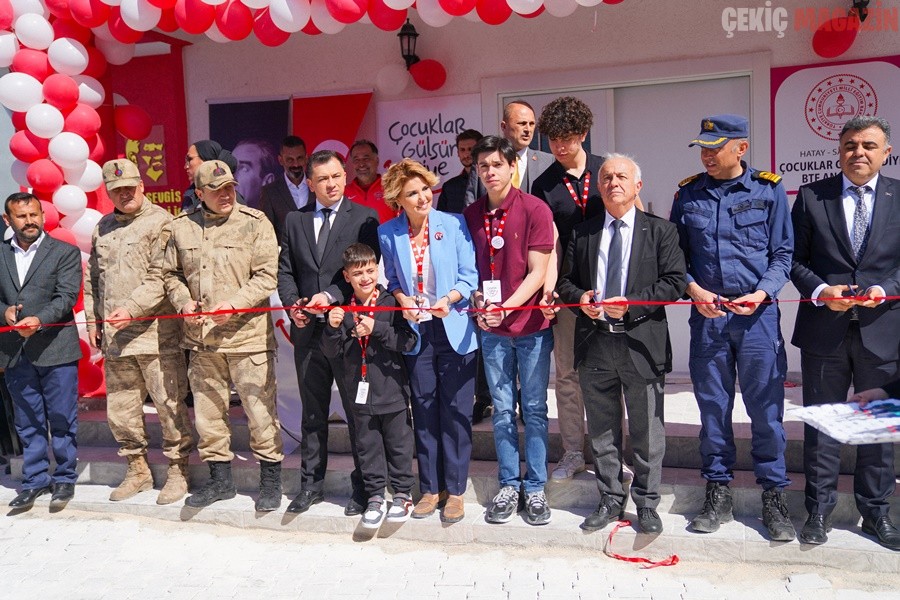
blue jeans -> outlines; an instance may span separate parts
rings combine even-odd
[[[493,400],[493,428],[499,467],[498,479],[501,487],[512,486],[518,489],[522,482],[526,493],[530,493],[543,490],[547,477],[548,420],[547,411],[547,390],[549,383],[550,357],[553,346],[552,329],[548,329],[529,335],[517,337],[502,336],[486,332],[482,333],[482,348],[484,367]],[[521,387],[521,402],[525,427],[525,454],[526,472],[524,482],[520,478],[520,463],[515,404],[517,376]]]

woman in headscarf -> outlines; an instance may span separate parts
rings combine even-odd
[[[184,193],[182,200],[182,210],[188,210],[198,205],[198,200],[195,193],[194,178],[196,171],[203,162],[211,160],[220,160],[226,163],[233,173],[237,173],[237,161],[230,151],[224,148],[217,142],[213,140],[200,140],[191,145],[185,157],[184,167],[190,181],[190,185]],[[245,204],[243,197],[238,193],[237,202]]]

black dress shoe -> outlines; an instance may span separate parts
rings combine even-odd
[[[51,506],[55,506],[64,505],[74,498],[75,483],[54,483],[52,487]]]
[[[827,535],[832,529],[830,519],[823,514],[815,513],[811,513],[806,521],[798,537],[801,543],[813,545],[820,545],[826,543],[828,539]]]
[[[491,416],[492,412],[492,400],[489,398],[477,398],[473,407],[473,417],[472,422],[474,426],[480,423],[486,418]]]
[[[641,530],[645,533],[660,533],[663,529],[663,524],[661,519],[656,510],[652,508],[645,507],[638,509],[638,519]]]
[[[324,493],[320,491],[316,492],[308,490],[304,490],[290,503],[285,512],[298,514],[305,512],[314,504],[321,503],[324,499]]]
[[[876,536],[881,545],[892,550],[900,550],[900,530],[894,526],[889,516],[885,515],[876,519],[864,518],[862,524],[862,531],[867,534]]]
[[[358,516],[362,514],[365,510],[367,506],[367,503],[362,503],[357,498],[351,497],[346,505],[344,509],[344,516]]]
[[[33,505],[36,498],[51,491],[51,486],[43,486],[45,487],[27,489],[23,490],[9,503],[9,507],[16,509],[30,509]]]
[[[624,514],[624,507],[610,498],[602,498],[598,508],[592,514],[588,516],[580,526],[584,531],[596,531],[602,529],[612,522],[623,518]]]

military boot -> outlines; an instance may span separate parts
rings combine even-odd
[[[260,461],[260,485],[259,494],[255,504],[255,510],[261,512],[270,512],[279,508],[282,500],[281,471],[281,462],[274,462]]]
[[[188,460],[186,459],[171,460],[168,469],[166,482],[157,499],[157,504],[162,505],[170,504],[179,500],[185,496],[188,490]]]
[[[691,527],[694,531],[708,533],[717,531],[721,523],[733,521],[732,496],[728,485],[716,482],[708,482],[706,486],[706,497],[702,512],[692,520]]]
[[[151,472],[145,455],[127,455],[128,465],[126,474],[124,479],[118,487],[111,492],[109,499],[112,501],[121,501],[132,497],[140,492],[148,490],[153,487],[153,481]]]
[[[762,492],[762,503],[763,507],[762,514],[763,523],[769,532],[770,538],[774,541],[786,542],[794,540],[796,536],[794,525],[791,522],[783,491],[773,488]]]
[[[187,498],[184,505],[195,508],[200,508],[208,506],[217,501],[230,499],[236,497],[236,489],[232,476],[231,461],[209,461],[210,478],[203,488]]]

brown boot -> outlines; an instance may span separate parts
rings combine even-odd
[[[179,500],[185,496],[188,490],[188,459],[171,460],[168,468],[166,482],[157,499],[157,504],[162,505],[170,504]]]
[[[455,523],[461,521],[464,517],[464,507],[463,496],[459,495],[449,495],[449,496],[443,509],[440,516],[442,522],[447,523]]]
[[[151,472],[145,455],[129,455],[127,472],[123,481],[110,495],[110,501],[119,501],[131,498],[140,492],[148,490],[153,487],[153,481]]]

